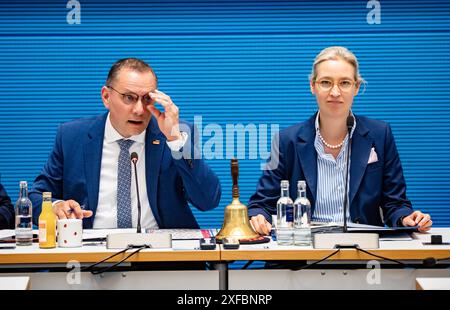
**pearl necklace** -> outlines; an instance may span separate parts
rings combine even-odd
[[[322,143],[326,146],[331,149],[337,149],[341,147],[342,147],[343,144],[345,140],[345,137],[344,140],[342,142],[336,145],[332,145],[326,142],[320,133],[320,131],[318,131],[318,136]]]

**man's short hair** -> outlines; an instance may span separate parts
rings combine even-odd
[[[107,86],[110,86],[117,77],[120,70],[124,68],[129,69],[143,73],[143,72],[150,71],[155,78],[157,84],[158,79],[152,68],[144,61],[140,59],[136,58],[125,58],[119,60],[114,63],[109,71],[106,83]]]

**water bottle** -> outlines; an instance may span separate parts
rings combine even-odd
[[[276,227],[277,243],[280,245],[293,245],[293,202],[289,195],[289,181],[285,180],[281,180],[281,196],[277,202],[277,222]]]
[[[298,188],[298,194],[297,198],[294,203],[294,245],[303,245],[307,246],[311,245],[312,241],[311,234],[311,205],[309,201],[306,196],[306,182],[302,180],[298,182],[297,186]]]
[[[32,204],[28,196],[28,189],[26,181],[20,181],[20,194],[18,199],[15,205],[15,235],[16,245],[21,246],[27,246],[32,245],[33,236],[32,231]]]

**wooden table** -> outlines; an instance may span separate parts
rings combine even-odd
[[[445,275],[450,276],[450,269],[428,269],[423,264],[423,260],[428,258],[441,259],[450,258],[450,245],[424,245],[423,242],[429,242],[432,234],[442,234],[444,242],[450,242],[450,228],[434,228],[430,232],[422,234],[414,233],[411,241],[386,241],[380,240],[380,248],[366,250],[375,255],[394,260],[400,261],[409,266],[414,265],[415,267],[406,269],[402,266],[375,256],[353,249],[343,249],[335,255],[310,269],[298,271],[284,270],[229,270],[228,277],[229,289],[279,289],[283,288],[308,289],[340,289],[364,289],[414,289],[416,276],[430,276]],[[309,264],[322,259],[336,251],[335,249],[315,249],[311,246],[278,246],[275,240],[267,244],[249,245],[241,245],[238,250],[226,250],[222,248],[220,254],[222,261],[249,261],[254,260],[271,261],[305,261]],[[370,279],[372,268],[380,268],[381,283],[377,283],[376,278],[372,284]],[[446,261],[448,267],[450,261]]]
[[[334,256],[310,269],[300,271],[284,270],[228,270],[228,262],[253,260],[272,261],[306,261],[308,264],[322,259],[336,250],[318,250],[305,246],[279,246],[273,241],[267,244],[249,245],[241,245],[238,250],[225,250],[220,246],[213,250],[198,250],[198,240],[173,241],[173,248],[165,249],[145,249],[127,260],[126,263],[170,262],[209,262],[214,265],[215,270],[189,271],[144,271],[137,274],[127,270],[99,277],[86,272],[81,272],[84,289],[107,288],[123,288],[132,287],[145,288],[237,289],[250,289],[295,288],[299,289],[318,288],[354,288],[415,289],[415,278],[422,277],[450,276],[450,269],[426,269],[422,264],[424,259],[431,257],[441,259],[450,257],[450,245],[424,245],[430,238],[431,234],[442,234],[444,242],[450,242],[450,228],[434,228],[429,233],[413,235],[413,240],[405,241],[380,241],[380,249],[367,250],[375,255],[399,261],[416,267],[406,268],[378,257],[352,249],[343,249]],[[28,247],[20,247],[0,250],[0,269],[29,268],[65,271],[69,263],[77,263],[85,266],[102,260],[119,251],[106,249],[105,244],[85,245],[81,248],[70,248],[40,249],[35,245]],[[67,272],[38,273],[29,273],[33,288],[49,288],[53,285],[70,289],[80,288],[69,283]],[[133,249],[106,261],[112,263],[123,260]],[[377,284],[376,269],[380,269],[381,282]],[[10,276],[24,275],[19,273]]]
[[[221,266],[220,257],[220,250],[218,246],[215,250],[202,250],[198,249],[199,244],[198,240],[174,241],[172,248],[164,249],[145,249],[121,263],[122,269],[98,275],[94,275],[89,272],[80,272],[82,268],[103,260],[120,250],[107,250],[105,244],[99,244],[77,248],[66,248],[40,249],[36,243],[31,246],[17,247],[13,249],[0,249],[0,268],[11,273],[1,273],[5,276],[15,276],[26,275],[30,277],[33,289],[51,289],[55,288],[62,289],[195,289],[199,290],[212,289],[219,289]],[[146,263],[168,263],[176,268],[179,262],[208,262],[215,266],[217,270],[148,270]],[[130,250],[106,261],[110,265],[123,259],[135,250]],[[136,267],[135,263],[139,263],[145,267],[139,267],[139,271],[135,271]]]

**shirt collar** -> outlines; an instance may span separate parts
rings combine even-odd
[[[110,113],[108,113],[107,119],[105,124],[105,128],[104,139],[106,143],[112,143],[122,139],[127,139],[132,140],[138,143],[144,144],[145,140],[146,130],[145,130],[141,133],[139,135],[135,135],[128,138],[125,138],[118,133],[116,129],[112,126],[112,124],[110,120]]]

